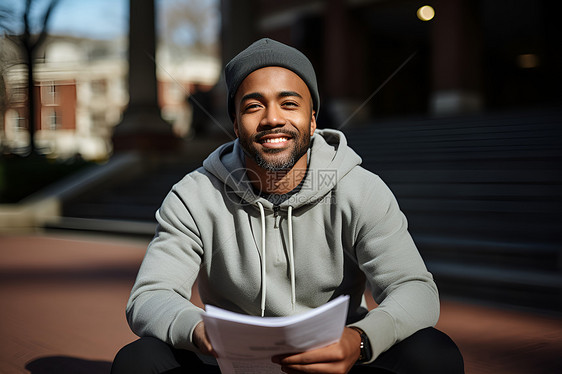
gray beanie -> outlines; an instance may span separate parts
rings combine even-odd
[[[264,38],[255,42],[232,59],[225,67],[225,76],[228,93],[227,103],[228,107],[228,113],[231,119],[234,119],[234,97],[242,81],[251,73],[256,70],[266,67],[274,66],[286,68],[297,74],[307,85],[311,95],[313,103],[313,107],[317,117],[319,109],[319,96],[316,77],[314,69],[308,58],[302,53],[296,49],[271,39]]]

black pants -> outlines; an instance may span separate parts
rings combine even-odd
[[[427,328],[419,331],[403,341],[398,343],[382,354],[370,365],[357,365],[349,372],[355,374],[395,373],[400,374],[464,374],[463,358],[455,343],[445,334],[433,328]],[[176,349],[157,339],[148,337],[140,339],[122,348],[116,356],[111,370],[111,374],[143,374],[164,373],[168,374],[181,373],[220,373],[218,366],[206,365],[200,361],[196,354],[186,350]]]

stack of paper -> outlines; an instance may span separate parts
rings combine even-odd
[[[244,315],[227,311],[213,306],[206,306],[206,312],[203,317],[207,334],[213,346],[219,357],[218,361],[222,374],[281,373],[280,366],[271,362],[271,357],[277,355],[301,352],[325,346],[337,342],[341,336],[346,322],[349,296],[341,296],[326,304],[310,311],[298,315],[283,317],[260,317]]]

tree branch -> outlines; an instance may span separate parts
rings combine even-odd
[[[60,1],[61,0],[52,0],[46,12],[45,12],[42,24],[41,32],[40,32],[39,36],[33,45],[33,48],[35,48],[43,43],[47,36],[48,24],[49,19],[53,9],[55,8]]]
[[[14,17],[14,13],[12,9],[4,8],[0,8],[0,28],[5,30],[7,34],[11,35],[15,33],[14,29],[8,25],[8,20],[12,20]]]
[[[26,2],[26,6],[24,12],[24,29],[23,33],[21,37],[22,42],[25,47],[28,48],[31,43],[30,42],[30,37],[31,33],[30,28],[30,17],[32,0],[27,0]]]

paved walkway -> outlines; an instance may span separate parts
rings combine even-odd
[[[125,303],[147,244],[146,240],[132,240],[94,236],[37,234],[24,236],[0,236],[0,337],[0,373],[48,373],[97,374],[108,373],[112,359],[119,348],[136,338],[128,328],[124,316]],[[442,304],[442,314],[438,327],[446,332],[456,341],[464,355],[467,374],[562,373],[562,319],[491,308],[445,300]]]

